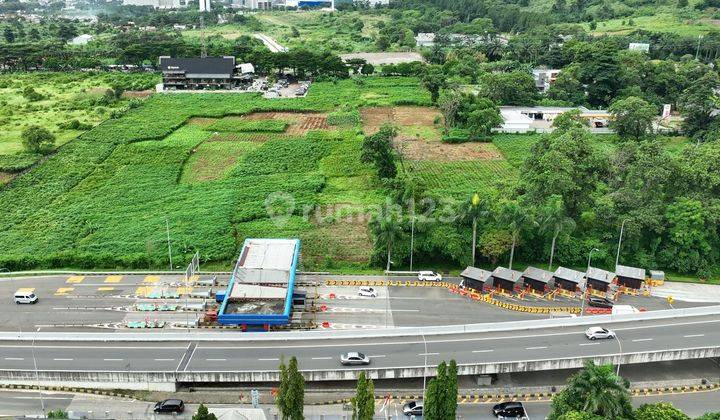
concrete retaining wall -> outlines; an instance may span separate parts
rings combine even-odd
[[[22,371],[2,370],[0,374],[0,383],[8,385],[25,385],[47,387],[68,387],[102,389],[115,389],[138,390],[176,392],[176,373],[174,372],[77,372],[47,371]]]

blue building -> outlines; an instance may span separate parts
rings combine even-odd
[[[249,329],[261,329],[268,330],[271,325],[289,325],[291,315],[296,272],[300,251],[300,239],[246,239],[224,295],[221,294],[222,303],[218,313],[218,323],[222,325],[239,325]]]

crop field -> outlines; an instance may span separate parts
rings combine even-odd
[[[329,113],[343,106],[427,105],[430,99],[413,78],[366,78],[361,85],[351,80],[314,84],[306,98],[268,100],[253,94],[155,95],[118,118],[109,119],[60,148],[46,160],[0,190],[3,211],[0,215],[0,240],[4,245],[0,267],[19,269],[37,267],[158,267],[167,265],[165,222],[169,223],[171,243],[177,265],[198,249],[205,260],[230,265],[242,240],[251,236],[297,236],[304,240],[303,258],[305,266],[316,267],[346,263],[348,254],[357,252],[365,265],[372,248],[365,223],[359,221],[369,206],[379,203],[385,196],[370,167],[359,161],[362,138],[358,127],[312,130]],[[215,134],[206,128],[224,117],[266,113],[299,115],[299,127],[308,122],[302,133],[232,132]]]

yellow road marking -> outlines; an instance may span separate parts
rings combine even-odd
[[[86,277],[82,276],[71,276],[67,279],[66,283],[71,284],[76,284],[81,283],[84,279]]]
[[[160,277],[156,275],[149,275],[145,277],[143,283],[157,283],[160,279]]]
[[[121,275],[111,275],[107,276],[104,282],[107,283],[118,283],[122,280],[123,276]]]
[[[55,293],[56,296],[63,295],[65,295],[74,290],[74,288],[72,287],[61,287],[60,289],[59,287]]]
[[[178,294],[183,295],[192,293],[193,287],[188,287],[182,286],[184,287],[178,287],[177,290]]]
[[[154,287],[146,286],[141,286],[137,288],[135,292],[135,295],[140,296],[146,296],[152,292],[153,288]]]

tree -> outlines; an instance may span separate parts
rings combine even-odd
[[[552,272],[552,266],[556,242],[557,238],[561,233],[570,231],[575,228],[575,223],[573,219],[567,217],[566,212],[562,198],[558,195],[551,195],[541,210],[540,219],[540,223],[543,231],[550,233],[552,236],[551,250],[548,270]]]
[[[533,77],[530,73],[523,71],[515,71],[508,73],[489,73],[484,75],[481,79],[481,83],[479,96],[487,98],[500,105],[513,105],[522,106],[533,105],[538,96],[537,89]]]
[[[467,116],[467,124],[470,130],[470,138],[476,140],[482,138],[486,138],[491,135],[492,129],[501,125],[504,121],[501,115],[499,108],[491,101],[482,97],[476,104],[476,109],[472,110]]]
[[[665,214],[668,239],[666,247],[661,251],[661,255],[669,266],[681,272],[694,272],[705,276],[707,269],[714,264],[713,244],[717,244],[717,229],[715,228],[717,220],[701,201],[688,198],[680,198],[668,206]]]
[[[614,373],[612,365],[597,365],[591,361],[587,361],[583,369],[575,374],[569,379],[567,387],[553,397],[550,414],[547,419],[556,420],[563,418],[562,416],[574,411],[612,419],[633,418],[628,389],[628,383]],[[584,420],[592,417],[579,417]]]
[[[463,100],[463,96],[455,90],[447,90],[443,92],[438,101],[438,106],[444,118],[444,131],[447,135],[449,128],[455,125],[459,109]]]
[[[440,89],[446,86],[446,77],[440,66],[436,65],[428,65],[426,68],[422,76],[421,81],[425,88],[430,92],[432,104],[437,103],[439,96]]]
[[[359,375],[356,388],[356,395],[351,401],[353,408],[353,420],[372,420],[375,412],[374,387],[372,379],[366,378],[365,372],[361,372]]]
[[[509,269],[512,269],[513,260],[515,247],[519,238],[521,231],[525,229],[530,225],[535,223],[531,215],[527,209],[516,200],[503,200],[500,205],[500,212],[498,216],[499,223],[505,227],[511,232],[512,238],[512,242],[509,263]]]
[[[508,231],[504,229],[499,230],[487,230],[481,235],[480,242],[480,250],[481,254],[490,259],[492,265],[495,266],[499,258],[508,251],[509,251],[512,244],[512,234]]]
[[[587,128],[587,124],[586,120],[582,118],[581,110],[577,109],[573,109],[563,113],[559,115],[554,119],[552,124],[553,128],[557,131],[567,131],[574,128],[581,128],[579,129]]]
[[[58,410],[53,410],[48,412],[47,414],[47,418],[60,419],[68,419],[68,413],[61,409],[56,409]]]
[[[465,202],[461,208],[461,218],[464,220],[470,221],[472,225],[472,237],[471,260],[471,264],[475,266],[475,259],[477,244],[477,224],[478,218],[482,218],[487,217],[490,213],[487,202],[481,199],[479,195],[475,192],[467,202]]]
[[[663,402],[652,404],[642,404],[635,412],[635,418],[645,420],[690,420],[690,417],[674,407],[671,403]]]
[[[709,412],[711,413],[706,413],[701,416],[696,418],[695,420],[720,420],[720,412]]]
[[[3,30],[3,35],[7,43],[13,43],[15,40],[15,35],[13,31],[10,27],[5,27],[4,32]]]
[[[387,250],[386,271],[390,271],[391,265],[391,253],[394,242],[399,239],[402,233],[401,217],[397,209],[390,206],[385,206],[373,217],[371,225],[379,243],[385,243]]]
[[[195,415],[192,416],[192,420],[217,420],[217,418],[215,414],[209,412],[207,408],[207,407],[202,404],[201,403]]]
[[[361,68],[361,74],[366,75],[371,75],[375,72],[375,68],[372,64],[368,63],[366,64],[364,64]]]
[[[54,145],[55,141],[55,136],[43,127],[33,125],[23,129],[21,136],[23,146],[28,152],[35,153],[46,153],[50,151]]]
[[[708,133],[715,120],[713,114],[717,106],[718,99],[716,93],[720,86],[720,79],[715,71],[709,71],[688,87],[681,95],[678,101],[679,106],[683,112],[684,118],[682,125],[682,129],[687,135],[702,139],[704,139]]]
[[[580,105],[586,102],[585,88],[579,78],[579,70],[577,64],[571,64],[562,70],[554,82],[550,87],[547,93],[548,98],[563,101],[575,105]]]
[[[438,365],[436,377],[430,380],[425,397],[425,403],[423,407],[423,418],[429,420],[447,420],[456,418],[458,385],[457,384],[457,365],[455,361],[451,360],[449,365],[443,361]]]
[[[303,376],[298,372],[297,359],[292,356],[287,367],[282,360],[279,368],[280,372],[280,383],[277,397],[276,398],[276,404],[282,415],[282,420],[303,420],[304,396],[305,385]]]
[[[395,154],[392,145],[392,141],[398,131],[390,124],[383,124],[378,132],[370,136],[365,136],[362,147],[361,161],[367,163],[373,163],[379,178],[384,179],[394,178],[397,174],[397,169],[395,165]]]
[[[638,140],[647,134],[653,132],[653,123],[656,117],[656,108],[644,100],[638,97],[630,96],[630,97],[616,101],[608,108],[613,117],[610,127],[622,138],[631,138]]]

